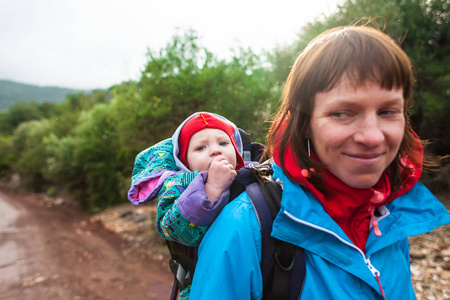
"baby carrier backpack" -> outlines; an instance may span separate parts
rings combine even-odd
[[[255,167],[251,166],[241,169],[230,187],[230,201],[246,190],[254,207],[261,230],[261,269],[263,280],[263,299],[280,300],[300,298],[306,271],[303,249],[292,244],[273,238],[271,234],[273,222],[280,209],[282,189],[273,179],[271,166],[267,163]],[[170,300],[176,300],[178,293],[191,284],[197,261],[197,255],[198,247],[191,247],[172,241],[165,240],[172,256],[169,264],[174,277],[174,281]],[[252,143],[248,134],[241,130],[244,147],[244,156],[247,161],[251,158],[255,162],[262,153],[263,144]]]

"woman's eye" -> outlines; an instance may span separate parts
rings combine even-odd
[[[395,115],[399,113],[399,110],[393,109],[389,109],[385,110],[381,110],[378,115],[385,116]]]
[[[341,111],[335,111],[337,112],[332,112],[331,115],[332,117],[337,118],[341,118],[349,116],[349,113]]]

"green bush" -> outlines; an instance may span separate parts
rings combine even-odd
[[[3,177],[8,176],[12,173],[15,160],[15,156],[13,150],[13,145],[12,136],[0,136],[0,177]]]

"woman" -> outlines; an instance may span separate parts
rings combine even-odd
[[[413,77],[409,58],[386,34],[368,27],[353,26],[332,29],[315,38],[298,57],[287,80],[280,107],[268,136],[269,154],[273,155],[274,176],[283,186],[282,207],[274,223],[272,236],[305,248],[306,276],[300,299],[415,299],[410,270],[408,237],[430,231],[439,226],[450,223],[450,217],[445,208],[418,180],[423,167],[429,167],[433,164],[423,153],[420,141],[411,128],[409,117]],[[260,267],[261,245],[259,226],[247,195],[243,193],[224,208],[207,233],[199,249],[199,256],[190,299],[210,299],[214,295],[220,299],[261,299],[263,290]]]

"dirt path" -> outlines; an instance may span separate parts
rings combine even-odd
[[[142,252],[130,251],[124,240],[116,234],[107,230],[98,222],[91,222],[88,216],[74,205],[66,204],[56,207],[51,206],[30,196],[16,196],[0,191],[0,291],[1,299],[122,299],[168,299],[172,280],[168,270],[166,261],[156,260]]]
[[[0,190],[0,300],[58,299],[69,300],[109,299],[113,300],[168,299],[172,282],[168,266],[164,243],[154,230],[155,207],[150,205],[133,206],[129,203],[110,208],[96,215],[89,216],[67,200],[62,201],[35,194],[21,196]],[[418,299],[430,300],[443,299],[450,299],[450,228],[445,226],[426,234],[410,238],[411,250],[411,267],[413,283]],[[450,208],[448,197],[444,197],[447,208]]]

